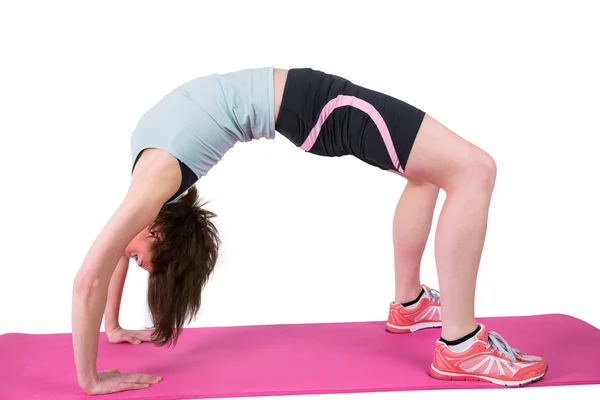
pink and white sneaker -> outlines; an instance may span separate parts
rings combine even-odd
[[[409,306],[405,307],[401,304],[391,302],[386,327],[386,331],[393,333],[409,333],[428,328],[442,327],[440,296],[439,292],[424,285],[422,285],[424,292],[418,302]]]
[[[480,329],[476,336],[453,349],[439,340],[436,342],[434,357],[429,369],[430,375],[435,378],[445,380],[474,381],[486,381],[497,385],[508,386],[522,386],[542,379],[548,371],[548,362],[540,357],[528,355],[510,346],[505,339],[495,332],[489,332],[483,324],[479,324]]]

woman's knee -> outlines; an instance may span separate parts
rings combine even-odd
[[[432,183],[447,192],[456,188],[467,185],[481,189],[493,189],[496,177],[496,164],[494,160],[489,154],[460,136],[430,116],[426,115],[411,150],[404,173],[407,177]]]
[[[459,185],[466,186],[475,186],[480,189],[492,191],[495,185],[497,173],[497,166],[493,156],[482,150],[478,150],[467,159],[459,170],[459,175],[457,180]]]

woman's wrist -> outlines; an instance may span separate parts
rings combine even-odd
[[[89,371],[91,372],[82,373],[78,374],[78,381],[80,388],[86,392],[86,393],[90,393],[96,384],[98,374],[94,370],[94,372]]]
[[[123,328],[117,323],[113,324],[111,324],[106,326],[105,328],[105,332],[107,337],[110,337],[111,334]]]

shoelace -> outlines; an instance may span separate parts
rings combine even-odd
[[[436,289],[428,288],[429,290],[429,296],[435,301],[440,302],[440,293]]]
[[[501,337],[498,333],[491,331],[488,334],[488,344],[485,349],[492,347],[492,352],[499,350],[501,354],[506,355],[512,362],[516,362],[516,358],[520,352],[520,351],[509,346],[505,339]]]

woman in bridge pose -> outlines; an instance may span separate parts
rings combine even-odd
[[[547,371],[547,361],[512,348],[498,333],[492,332],[475,320],[474,307],[476,280],[486,233],[489,208],[496,177],[496,166],[492,157],[419,109],[393,97],[359,86],[344,78],[308,68],[289,69],[259,68],[200,77],[175,88],[142,116],[131,138],[132,164],[131,184],[122,202],[93,243],[75,279],[73,294],[73,344],[79,384],[86,393],[97,394],[143,388],[158,382],[162,377],[142,373],[122,374],[117,370],[96,371],[97,346],[101,320],[106,311],[106,331],[112,342],[150,340],[157,345],[174,344],[185,321],[196,315],[200,305],[201,293],[216,264],[220,242],[210,212],[199,202],[195,182],[208,173],[237,142],[274,138],[277,131],[302,150],[319,156],[334,157],[351,155],[376,168],[398,174],[408,181],[396,208],[393,224],[395,275],[395,299],[390,303],[386,330],[395,333],[411,333],[421,329],[442,327],[428,371],[436,379],[483,380],[502,385],[519,386],[541,379]],[[149,272],[148,301],[154,328],[153,334],[121,329],[117,317],[123,285],[130,257]],[[440,292],[420,283],[420,266],[440,188],[447,194],[440,216],[435,236],[435,252]]]

